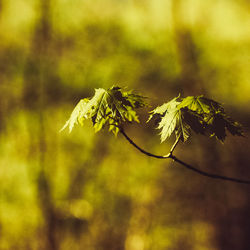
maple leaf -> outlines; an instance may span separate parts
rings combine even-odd
[[[145,101],[145,97],[138,95],[134,94],[130,91],[127,92],[122,90],[120,87],[114,86],[107,90],[100,88],[95,90],[94,96],[90,99],[81,99],[74,109],[69,119],[65,124],[61,130],[66,129],[64,128],[69,127],[69,132],[71,132],[75,124],[83,125],[83,121],[87,119],[91,119],[96,133],[100,130],[108,123],[109,130],[116,134],[119,132],[119,128],[123,122],[130,122],[134,121],[139,122],[139,120],[135,109],[142,107],[146,105]]]
[[[209,119],[205,118],[207,121],[208,126],[207,127],[208,135],[209,133],[210,137],[215,137],[223,143],[226,137],[226,131],[229,131],[232,135],[243,136],[243,132],[242,125],[237,122],[232,120],[233,119],[226,114],[227,113],[217,112],[209,117]]]
[[[80,122],[81,124],[82,120],[81,116],[82,117],[84,117],[84,115],[87,119],[86,108],[87,105],[86,105],[89,101],[90,100],[86,98],[79,101],[79,102],[74,109],[70,117],[60,131],[64,130],[67,127],[69,127],[69,132],[71,132],[74,126]],[[81,120],[79,119],[80,118],[81,118]]]
[[[154,109],[151,113],[148,121],[153,118],[157,121],[158,127],[156,128],[161,129],[160,136],[161,134],[161,142],[165,141],[168,138],[175,132],[176,138],[180,138],[184,143],[190,136],[192,131],[198,134],[206,135],[211,137],[215,136],[219,140],[223,142],[226,137],[226,132],[227,130],[233,135],[243,136],[242,126],[238,123],[232,120],[225,112],[223,106],[219,103],[213,100],[206,98],[203,96],[189,96],[185,98],[181,98],[178,96],[169,102],[162,105]]]
[[[164,116],[163,116],[161,121],[159,124],[158,129],[162,129],[160,133],[161,137],[161,142],[165,141],[167,138],[171,136],[171,135],[174,131],[175,130],[178,123],[177,121],[179,120],[179,110],[175,109],[176,110],[170,110],[166,112]]]
[[[179,96],[166,103],[162,105],[155,108],[155,109],[150,112],[151,114],[149,117],[148,122],[152,119],[156,119],[158,125],[157,129],[161,129],[160,136],[161,134],[161,142],[165,141],[165,140],[171,136],[174,131],[176,132],[176,136],[178,137],[180,136],[184,142],[189,136],[189,129],[187,125],[183,124],[181,111],[178,107],[180,103],[178,100]]]
[[[185,98],[183,98],[179,106],[179,108],[183,108],[187,107],[187,108],[200,114],[207,114],[213,112],[217,112],[219,111],[223,112],[224,110],[221,104],[213,100],[206,98],[202,95],[198,96],[189,96]]]
[[[161,121],[161,117],[165,115],[166,113],[167,112],[175,108],[177,108],[175,107],[181,103],[176,100],[178,99],[180,95],[174,98],[170,101],[168,103],[164,103],[164,104],[155,108],[154,110],[150,111],[150,115],[147,121],[148,122],[153,118],[157,120],[158,121],[159,121],[159,117]]]

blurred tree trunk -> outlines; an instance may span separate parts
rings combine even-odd
[[[179,63],[181,68],[181,77],[180,81],[181,81],[180,85],[185,95],[197,95],[201,93],[205,94],[205,90],[203,81],[199,74],[200,71],[198,61],[199,57],[199,53],[197,48],[193,40],[192,35],[190,28],[186,26],[183,19],[181,10],[183,2],[182,0],[172,0],[172,9],[173,31],[175,40],[177,48],[177,54],[179,59]]]
[[[46,131],[43,111],[45,104],[45,97],[46,65],[48,68],[49,58],[48,50],[51,37],[50,10],[51,0],[40,0],[41,15],[40,24],[39,24],[35,33],[34,41],[35,45],[34,46],[37,51],[39,56],[38,60],[40,69],[39,80],[39,97],[38,102],[40,131],[39,135],[40,147],[40,157],[39,161],[40,166],[40,170],[38,178],[38,190],[40,197],[41,206],[46,224],[47,228],[46,229],[47,246],[45,247],[48,249],[54,250],[58,249],[56,239],[56,215],[54,211],[53,205],[53,201],[51,195],[51,191],[48,178],[45,173],[46,163],[46,134],[45,136]]]
[[[40,4],[38,6],[38,11],[40,16],[34,29],[34,34],[30,54],[27,61],[26,70],[25,74],[26,78],[23,92],[24,100],[24,104],[27,108],[36,112],[36,124],[38,124],[38,159],[37,182],[37,193],[41,210],[43,215],[45,225],[44,234],[45,239],[43,248],[50,250],[54,250],[58,249],[56,238],[56,215],[54,210],[49,179],[46,173],[46,129],[44,119],[44,113],[46,97],[45,82],[47,81],[46,74],[47,70],[46,69],[50,67],[49,62],[49,47],[51,40],[51,27],[50,18],[51,0],[40,0]],[[32,131],[31,139],[36,140]]]

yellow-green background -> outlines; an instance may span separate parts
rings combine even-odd
[[[208,172],[241,178],[250,179],[249,161],[250,87],[250,30],[249,0],[77,0],[0,0],[0,249],[77,250],[243,250],[249,249],[250,219],[250,186],[214,180],[196,174],[171,161],[165,161],[149,158],[134,149],[121,136],[115,137],[106,131],[95,134],[89,121],[82,127],[76,127],[71,134],[58,132],[68,118],[73,108],[81,98],[92,96],[95,88],[107,88],[115,84],[130,89],[149,97],[150,107],[140,112],[141,124],[127,126],[127,133],[139,144],[149,151],[160,154],[167,154],[172,142],[160,144],[158,133],[151,124],[146,124],[147,111],[181,93],[182,96],[203,94],[224,104],[229,114],[245,126],[246,138],[235,138],[228,136],[224,145],[215,140],[196,135],[186,145],[180,144],[176,150],[176,155],[183,160]]]

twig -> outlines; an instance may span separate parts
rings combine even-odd
[[[169,155],[164,156],[158,155],[153,154],[144,150],[140,147],[125,133],[123,129],[120,128],[120,131],[123,136],[127,139],[127,141],[141,152],[146,155],[152,157],[160,159],[164,159],[169,158]]]
[[[211,178],[217,179],[234,182],[245,184],[250,184],[250,180],[245,180],[234,178],[208,173],[204,171],[198,169],[182,161],[173,155],[173,152],[177,145],[179,141],[180,137],[177,138],[168,155],[160,156],[162,155],[156,155],[146,151],[136,144],[125,132],[121,127],[120,130],[121,134],[125,137],[127,141],[142,153],[148,156],[160,159],[171,159],[180,164],[188,169],[193,171],[201,175]]]
[[[238,182],[236,183],[250,184],[250,182],[249,180],[245,180],[234,178],[218,175],[205,172],[194,167],[182,161],[176,157],[174,156],[173,156],[169,158],[172,158],[175,162],[179,162],[178,163],[195,172],[204,176],[216,179],[219,179],[227,181]]]
[[[171,149],[170,150],[169,156],[172,156],[173,155],[173,151],[174,151],[177,145],[180,140],[180,134],[176,139],[176,140]]]

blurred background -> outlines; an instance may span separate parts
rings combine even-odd
[[[147,150],[159,154],[167,154],[174,140],[160,144],[158,133],[151,124],[143,124],[147,119],[147,111],[171,99],[181,93],[182,96],[203,94],[224,104],[230,115],[244,125],[246,138],[228,137],[223,145],[218,141],[195,135],[186,145],[179,144],[175,156],[205,171],[238,178],[250,179],[249,157],[250,91],[250,31],[250,6],[247,0],[94,0],[0,0],[0,249],[82,250],[248,250],[250,245],[250,186],[210,179],[196,174],[171,161],[151,159],[137,151],[120,136],[116,137],[106,131],[95,134],[90,121],[82,127],[76,127],[71,134],[58,132],[68,118],[73,108],[81,98],[93,96],[95,88],[107,88],[115,84],[149,97],[150,107],[140,111],[141,124],[126,126],[127,133],[140,145]]]

